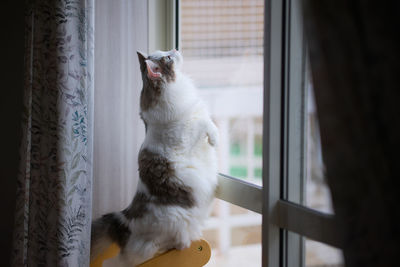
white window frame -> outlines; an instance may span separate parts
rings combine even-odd
[[[179,1],[175,0],[148,0],[148,51],[163,50],[170,50],[174,48],[178,48],[178,27],[179,5]]]
[[[296,0],[266,0],[264,10],[265,17],[264,28],[264,82],[263,139],[263,187],[258,186],[223,174],[218,174],[219,186],[216,197],[262,215],[262,267],[293,266],[304,266],[304,237],[312,239],[339,248],[343,245],[336,232],[334,215],[324,213],[303,206],[305,153],[306,144],[304,111],[305,107],[307,90],[304,79],[306,77],[305,46],[301,16],[301,2]],[[148,45],[148,51],[161,50],[168,50],[179,47],[179,0],[148,0],[148,7]]]

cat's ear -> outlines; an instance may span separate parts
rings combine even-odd
[[[137,53],[140,65],[140,68],[142,72],[146,69],[146,65],[145,61],[147,57],[148,56],[144,53],[137,51]]]

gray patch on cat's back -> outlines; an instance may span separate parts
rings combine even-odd
[[[97,242],[104,232],[107,232],[109,237],[121,247],[125,246],[131,234],[129,227],[124,224],[116,213],[109,213],[96,220],[92,223],[91,234],[91,241],[92,245]]]
[[[195,203],[191,188],[183,184],[183,183],[176,175],[171,163],[164,157],[158,154],[152,152],[144,148],[139,155],[139,170],[140,178],[147,187],[151,195],[155,197],[153,202],[164,205],[175,205],[187,208],[194,207]]]
[[[122,211],[122,214],[129,220],[133,219],[137,219],[143,217],[148,210],[147,206],[150,201],[150,199],[147,195],[142,192],[137,192],[130,206]]]

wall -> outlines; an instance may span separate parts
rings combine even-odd
[[[22,106],[23,72],[24,42],[24,1],[17,1],[9,0],[2,3],[0,22],[0,34],[1,38],[0,47],[1,54],[0,67],[0,82],[1,86],[0,107],[1,124],[0,137],[0,206],[1,219],[0,222],[0,257],[3,267],[9,262],[9,258],[12,240],[12,235],[13,217],[15,204],[16,178],[18,162],[18,148],[20,137],[20,117]]]

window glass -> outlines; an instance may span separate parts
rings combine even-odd
[[[219,164],[220,172],[261,185],[262,181],[262,132],[263,92],[263,48],[264,0],[205,0],[201,1],[189,0],[180,0],[180,49],[184,57],[184,72],[191,76],[199,88],[201,96],[207,103],[213,118],[220,131],[219,158]]]
[[[211,216],[206,224],[206,229],[203,231],[204,237],[211,245],[212,249],[212,256],[209,263],[204,266],[211,267],[219,267],[223,266],[236,267],[261,267],[261,215],[221,200],[216,200]]]
[[[184,58],[183,71],[190,75],[198,87],[201,96],[208,104],[212,117],[220,130],[220,142],[218,148],[220,172],[258,185],[262,185],[262,133],[263,93],[263,48],[264,0],[241,1],[237,0],[180,0],[179,34],[180,38],[179,48]],[[213,249],[210,261],[206,266],[210,267],[228,266],[232,267],[239,266],[257,267],[261,266],[261,215],[252,212],[221,200],[215,200],[211,218],[207,221],[204,236],[211,244]]]

